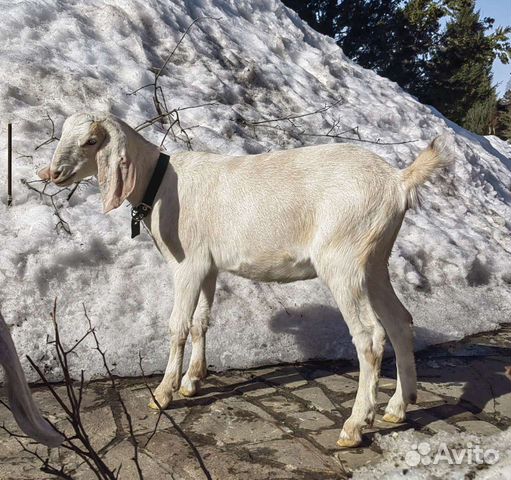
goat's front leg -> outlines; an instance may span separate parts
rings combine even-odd
[[[193,313],[197,305],[201,284],[205,276],[205,272],[191,266],[181,264],[179,269],[176,270],[174,277],[174,303],[170,319],[170,350],[168,362],[164,377],[160,384],[155,391],[154,395],[156,402],[150,402],[149,407],[156,409],[161,408],[163,409],[168,407],[172,399],[172,393],[179,390],[181,380],[182,366],[184,350],[191,323]]]
[[[210,272],[205,279],[201,287],[201,291],[196,309],[194,314],[190,331],[192,340],[192,350],[189,367],[181,382],[180,393],[184,396],[190,397],[195,395],[200,387],[200,382],[207,376],[207,368],[205,350],[206,340],[206,336],[210,315],[211,308],[214,298],[217,274],[216,270]]]

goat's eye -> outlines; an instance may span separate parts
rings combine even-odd
[[[87,140],[86,145],[95,145],[97,142],[97,140],[93,138],[91,138]]]

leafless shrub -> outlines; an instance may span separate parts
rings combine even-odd
[[[48,420],[55,430],[63,436],[65,440],[60,447],[75,454],[90,470],[98,480],[118,480],[122,465],[113,470],[106,464],[100,454],[93,445],[82,420],[81,411],[85,383],[83,369],[81,372],[79,381],[75,381],[70,374],[69,357],[86,338],[93,337],[95,348],[101,356],[106,373],[110,381],[112,391],[120,405],[128,424],[128,438],[133,447],[133,455],[132,460],[136,467],[139,480],[144,479],[139,460],[139,444],[134,432],[131,417],[121,396],[115,379],[107,363],[105,353],[101,348],[95,331],[84,307],[85,316],[88,322],[88,328],[85,334],[70,348],[66,349],[61,340],[57,318],[57,303],[55,299],[52,314],[52,319],[54,330],[54,340],[50,342],[55,346],[56,357],[63,376],[66,395],[62,396],[48,379],[39,366],[27,355],[28,360],[39,376],[43,384],[52,395],[65,414],[66,421],[70,426],[73,433],[69,434],[59,429],[52,421]],[[64,479],[72,479],[72,472],[64,465],[57,465],[47,452],[44,456],[38,448],[32,449],[24,436],[16,434],[2,425],[0,428],[12,437],[16,439],[24,451],[36,457],[41,463],[40,471]]]
[[[69,348],[65,347],[60,334],[57,318],[57,303],[55,299],[51,316],[55,338],[47,343],[54,344],[57,362],[62,373],[65,390],[65,396],[61,395],[39,366],[27,355],[28,360],[40,378],[44,386],[51,394],[65,414],[65,419],[71,428],[72,433],[68,434],[57,427],[53,421],[47,419],[54,429],[65,438],[60,448],[76,455],[99,480],[116,480],[121,478],[121,465],[113,469],[106,464],[101,451],[96,449],[84,425],[81,414],[84,389],[86,388],[83,369],[78,381],[74,380],[70,372],[69,358],[87,338],[92,338],[94,348],[101,357],[104,370],[109,381],[111,393],[121,407],[122,413],[128,425],[127,439],[132,446],[133,454],[131,461],[135,464],[138,480],[144,480],[144,474],[140,462],[140,451],[148,445],[158,430],[162,419],[169,422],[190,448],[207,480],[212,478],[199,451],[190,438],[168,412],[160,409],[153,430],[142,446],[134,431],[134,424],[130,413],[122,397],[118,383],[109,366],[105,352],[101,347],[96,331],[84,305],[83,308],[88,328],[81,338]],[[29,438],[12,431],[2,424],[0,428],[17,441],[22,450],[34,456],[40,463],[40,471],[64,479],[73,479],[75,467],[66,467],[60,459],[57,463],[54,456],[50,456],[50,452],[37,447],[33,448]],[[158,404],[147,381],[143,367],[143,358],[139,355],[139,365],[144,384],[156,404]],[[4,402],[0,401],[5,407],[10,408]]]

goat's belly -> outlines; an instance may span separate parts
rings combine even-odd
[[[247,257],[241,261],[227,265],[225,265],[223,269],[232,273],[252,280],[268,282],[277,282],[284,283],[315,278],[317,274],[309,258],[296,258],[288,253],[275,255],[265,255],[249,259]]]

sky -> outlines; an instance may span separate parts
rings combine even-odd
[[[481,17],[491,17],[495,19],[495,26],[511,26],[511,0],[477,0],[476,4],[481,13]],[[494,62],[493,69],[494,83],[497,84],[497,90],[499,95],[503,95],[506,89],[506,85],[511,79],[511,64],[503,65],[498,59]]]

